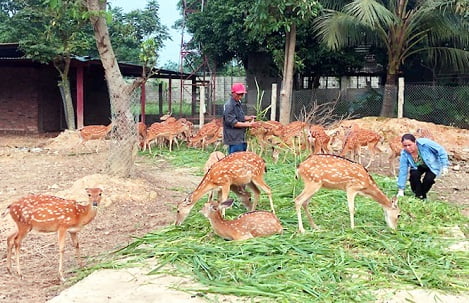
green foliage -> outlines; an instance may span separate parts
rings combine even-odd
[[[204,202],[199,201],[181,226],[171,226],[149,233],[118,252],[114,262],[103,263],[102,267],[120,267],[143,264],[145,259],[153,259],[158,264],[151,273],[169,273],[189,276],[204,285],[200,287],[191,285],[189,289],[181,286],[182,290],[204,293],[232,294],[256,301],[273,302],[375,302],[376,293],[383,289],[417,288],[434,289],[453,292],[469,291],[467,253],[462,251],[449,251],[448,247],[459,240],[450,237],[449,231],[452,227],[467,225],[468,219],[461,215],[458,208],[437,200],[425,202],[409,197],[402,198],[400,202],[402,213],[397,231],[393,232],[386,227],[382,209],[378,203],[366,197],[357,196],[355,218],[357,225],[354,231],[350,229],[346,199],[346,195],[343,191],[321,190],[315,194],[309,207],[315,220],[322,228],[318,231],[307,229],[305,234],[297,234],[297,221],[293,200],[303,188],[303,183],[295,178],[295,168],[301,159],[288,157],[286,162],[276,164],[267,159],[266,181],[272,189],[277,213],[284,227],[284,234],[242,241],[226,241],[214,234],[208,220],[198,212]],[[197,175],[202,176],[203,164],[211,151],[181,148],[170,153],[166,150],[158,150],[154,155],[159,162],[163,158],[175,165],[194,168]],[[395,193],[395,179],[374,175],[379,187],[388,195]],[[227,217],[232,218],[244,212],[243,206],[238,204],[227,212]],[[265,195],[261,195],[259,209],[268,209],[268,203]],[[170,273],[165,265],[172,265]],[[302,215],[306,224],[306,216]]]
[[[151,41],[155,58],[157,53],[163,46],[165,40],[170,39],[168,32],[168,28],[164,25],[162,25],[158,14],[159,9],[159,5],[156,0],[152,0],[147,3],[144,10],[134,10],[128,13],[124,14],[121,8],[117,7],[111,9],[112,21],[109,25],[109,30],[115,53],[118,60],[128,62],[140,64],[146,63],[141,56],[140,50],[143,43],[150,43],[144,41]],[[148,52],[144,57],[148,59],[150,55]]]

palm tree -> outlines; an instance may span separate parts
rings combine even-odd
[[[356,46],[362,44],[365,38],[368,43],[383,47],[387,52],[388,58],[386,80],[382,107],[380,115],[390,117],[394,115],[394,105],[397,98],[397,80],[401,66],[408,57],[417,53],[424,52],[428,55],[438,59],[441,65],[450,65],[456,70],[462,70],[469,66],[469,29],[467,0],[373,0],[335,1],[321,1],[325,7],[330,7],[315,22],[319,39],[331,49],[337,49],[347,46]]]

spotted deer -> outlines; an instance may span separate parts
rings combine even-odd
[[[308,140],[312,146],[313,147],[313,151],[315,154],[324,153],[330,153],[329,146],[329,145],[331,138],[325,131],[323,126],[319,125],[312,125],[309,127],[308,134]]]
[[[86,188],[89,199],[89,203],[85,205],[81,205],[74,200],[68,200],[54,196],[48,195],[29,195],[9,205],[5,213],[9,212],[11,217],[17,225],[17,231],[11,234],[7,239],[7,271],[11,274],[11,259],[13,247],[15,248],[17,273],[21,278],[22,276],[20,265],[20,254],[21,242],[30,230],[35,230],[39,232],[57,232],[58,236],[59,256],[59,266],[58,271],[60,280],[64,282],[63,267],[63,260],[66,232],[69,232],[75,251],[77,262],[81,265],[78,239],[77,235],[80,230],[94,219],[97,213],[97,207],[100,203],[102,194],[101,188]]]
[[[255,209],[260,197],[260,188],[268,195],[272,211],[274,211],[271,189],[264,181],[264,176],[266,169],[264,160],[256,154],[251,152],[235,152],[225,157],[212,165],[197,187],[185,200],[178,204],[177,208],[176,225],[181,225],[197,201],[199,201],[203,195],[214,189],[221,189],[221,196],[220,201],[227,201],[231,186],[241,186],[245,185],[253,191],[254,195],[254,201],[252,205],[245,205],[248,209],[253,210]]]
[[[266,211],[254,211],[242,214],[238,218],[231,220],[224,219],[222,215],[222,209],[230,207],[233,203],[233,199],[230,199],[221,203],[214,201],[207,202],[200,211],[209,221],[215,233],[221,237],[228,240],[244,240],[258,237],[269,236],[275,234],[280,234],[283,232],[283,228],[279,220],[274,213]]]
[[[231,185],[230,190],[234,192],[241,200],[245,206],[249,209],[251,209],[252,205],[251,200],[251,196],[250,192],[246,191],[243,186]],[[225,157],[225,154],[219,151],[213,151],[209,156],[204,166],[204,173],[206,174],[212,166],[214,164]],[[214,190],[210,191],[208,197],[208,201],[211,201],[213,197],[213,191]],[[218,190],[218,198],[222,197],[221,196],[221,190]]]
[[[146,124],[142,122],[138,122],[137,124],[137,128],[139,144],[139,148],[143,149],[147,135],[147,128]]]
[[[380,190],[374,180],[363,166],[359,164],[338,156],[332,155],[312,154],[298,166],[297,173],[304,182],[304,190],[295,198],[295,204],[298,220],[298,226],[301,233],[305,232],[302,221],[301,212],[301,207],[305,212],[312,228],[318,228],[314,222],[311,214],[308,209],[308,204],[312,196],[321,188],[341,190],[346,191],[349,212],[351,228],[355,228],[354,221],[354,202],[356,194],[362,194],[370,197],[379,203],[384,208],[385,220],[389,228],[396,229],[400,210],[397,205],[397,197],[390,199]]]
[[[388,158],[390,169],[392,174],[396,176],[395,163],[395,159],[400,156],[402,150],[402,146],[401,137],[399,136],[395,136],[390,139],[389,138],[388,144],[390,148],[391,152]]]
[[[371,164],[374,159],[376,153],[381,152],[381,150],[376,145],[381,141],[382,137],[378,134],[371,130],[360,128],[358,126],[354,125],[347,135],[345,136],[342,150],[339,156],[345,157],[350,151],[352,155],[351,159],[361,163],[361,147],[366,145],[370,153],[370,158],[369,163],[364,167],[368,168]],[[358,159],[355,158],[358,156]]]
[[[81,144],[85,145],[86,142],[92,140],[104,140],[108,134],[109,134],[112,129],[112,123],[108,124],[110,125],[91,125],[85,126],[79,129],[79,135],[81,140],[80,143]],[[99,150],[99,146],[98,145],[96,151],[97,154]]]

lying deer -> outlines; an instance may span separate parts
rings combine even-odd
[[[76,259],[81,266],[77,233],[86,225],[92,221],[96,215],[98,206],[101,200],[102,192],[101,188],[86,188],[90,202],[86,205],[80,205],[74,200],[67,200],[58,197],[47,195],[33,195],[27,196],[9,205],[5,214],[8,210],[17,227],[17,231],[10,235],[7,239],[7,270],[11,274],[11,258],[13,247],[15,247],[17,272],[20,277],[22,277],[20,266],[20,251],[21,243],[25,236],[33,229],[40,232],[58,232],[59,258],[59,276],[61,281],[64,281],[63,270],[63,260],[66,232],[68,231],[71,237],[72,243],[76,250]]]
[[[253,211],[240,215],[237,219],[231,220],[227,220],[222,217],[222,209],[230,207],[233,203],[233,199],[230,199],[221,203],[215,201],[207,202],[201,210],[200,212],[208,219],[215,233],[221,237],[228,240],[244,240],[256,237],[261,237],[276,234],[280,234],[284,231],[278,218],[272,212],[264,211]]]
[[[263,177],[266,171],[265,163],[263,159],[256,154],[251,152],[236,152],[225,157],[212,165],[197,187],[185,200],[178,204],[177,210],[176,225],[181,225],[197,201],[199,201],[203,195],[214,189],[221,189],[221,201],[227,201],[231,186],[234,185],[239,186],[246,185],[254,192],[254,203],[250,206],[245,204],[248,209],[253,210],[256,208],[260,195],[259,187],[268,195],[272,211],[274,211],[271,189],[265,182]]]
[[[308,218],[310,225],[314,228],[318,228],[314,222],[311,214],[308,210],[308,204],[311,198],[320,188],[335,189],[346,191],[349,211],[351,228],[355,228],[354,221],[354,200],[357,193],[371,197],[383,207],[387,224],[391,229],[396,229],[400,210],[397,205],[397,196],[391,200],[380,190],[375,182],[364,167],[359,164],[338,156],[319,154],[312,154],[298,166],[297,173],[304,182],[304,190],[295,198],[295,205],[297,213],[299,229],[301,233],[305,232],[302,222],[301,211],[302,206]]]

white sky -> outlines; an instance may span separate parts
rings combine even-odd
[[[176,5],[178,0],[156,0],[159,4],[159,16],[162,24],[167,25],[172,41],[165,41],[165,46],[159,53],[158,66],[163,66],[167,61],[172,61],[179,64],[180,56],[180,51],[181,33],[171,28],[177,19],[181,19]],[[109,0],[112,6],[123,8],[124,12],[128,12],[137,9],[144,9],[147,2],[147,0]]]

